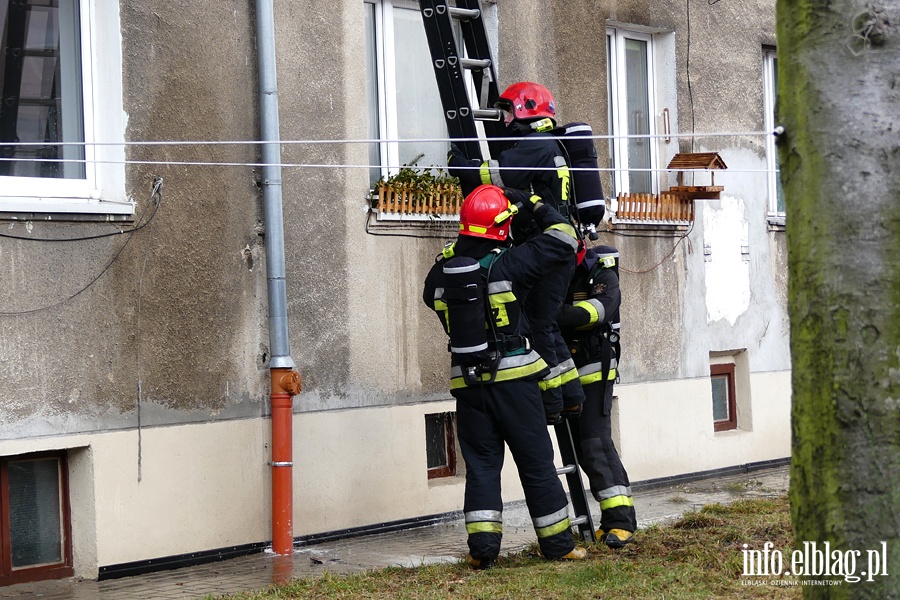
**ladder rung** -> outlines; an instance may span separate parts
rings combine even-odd
[[[474,109],[473,114],[474,118],[478,120],[482,120],[501,121],[501,111],[497,109]]]
[[[491,59],[478,59],[460,58],[460,63],[463,68],[470,69],[482,69],[490,67],[491,63]]]
[[[452,17],[459,19],[474,19],[480,17],[480,10],[476,9],[468,9],[452,7],[449,7],[449,12]]]
[[[570,520],[570,525],[577,526],[587,523],[587,517],[585,516],[578,516],[578,517],[571,519]]]
[[[558,475],[569,474],[575,472],[577,466],[573,465],[566,465],[556,469]]]

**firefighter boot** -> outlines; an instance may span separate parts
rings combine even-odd
[[[487,558],[473,558],[471,554],[467,554],[465,560],[466,564],[472,568],[478,570],[485,570],[493,568],[495,559]]]
[[[559,560],[581,560],[586,558],[587,554],[587,549],[580,547],[575,547],[574,549],[565,555],[561,556]]]
[[[601,543],[605,543],[609,547],[615,549],[620,549],[634,540],[634,533],[620,529],[610,529],[607,533],[602,529],[598,529],[596,533],[596,537]]]

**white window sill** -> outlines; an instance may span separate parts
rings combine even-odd
[[[371,210],[376,213],[376,217],[378,221],[396,222],[416,222],[425,224],[430,223],[457,223],[459,219],[458,215],[436,215],[417,213],[402,214],[386,212],[378,212],[376,208]]]
[[[785,231],[786,219],[785,215],[781,214],[769,214],[767,217],[767,224],[770,231]]]
[[[51,220],[54,213],[73,214],[118,215],[134,215],[136,205],[132,202],[122,202],[104,201],[97,199],[69,198],[37,197],[0,197],[0,219],[3,213],[22,213],[47,215],[47,220]]]

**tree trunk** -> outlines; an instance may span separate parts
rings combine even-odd
[[[854,569],[861,582],[845,581],[835,586],[805,585],[805,598],[900,598],[900,0],[777,0],[779,123],[786,129],[779,142],[782,181],[786,198],[789,271],[789,305],[793,375],[791,502],[796,549],[804,550],[804,542],[815,542],[821,551],[827,540],[832,551],[859,551]],[[873,576],[868,551],[879,551],[885,541],[887,564]],[[814,572],[808,579],[828,579]]]

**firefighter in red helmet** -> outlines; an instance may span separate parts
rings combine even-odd
[[[476,569],[490,568],[499,554],[502,535],[502,502],[500,478],[506,444],[515,460],[542,555],[548,559],[582,559],[587,551],[575,547],[568,516],[567,499],[554,464],[554,452],[546,428],[538,381],[549,369],[539,354],[532,348],[529,324],[520,304],[536,283],[549,271],[569,263],[577,247],[574,229],[551,204],[544,204],[540,198],[486,184],[477,188],[466,198],[460,212],[460,231],[456,242],[445,248],[425,279],[423,302],[436,312],[448,336],[451,355],[450,393],[456,398],[458,438],[466,469],[464,510],[469,548],[468,564]],[[531,214],[542,233],[521,245],[509,249],[509,227],[516,211]],[[510,201],[522,206],[519,210]]]
[[[537,194],[546,202],[552,203],[564,216],[568,216],[569,184],[569,170],[564,156],[552,131],[555,127],[556,105],[553,95],[545,86],[531,82],[518,82],[508,87],[501,95],[495,106],[499,109],[510,136],[522,138],[495,159],[482,162],[467,159],[453,144],[448,159],[450,173],[459,178],[465,195],[478,185],[492,184],[502,188],[512,188]],[[528,217],[517,219],[514,227],[514,242],[519,243],[535,232],[533,220]]]
[[[453,144],[448,159],[448,171],[459,178],[464,192],[480,184],[492,184],[505,189],[516,189],[528,194],[537,194],[546,202],[551,204],[565,217],[570,217],[570,176],[568,165],[560,145],[552,131],[555,127],[556,103],[550,91],[542,85],[531,82],[519,82],[507,87],[496,104],[511,135],[520,139],[496,158],[479,164],[479,160],[467,160]],[[556,314],[563,301],[575,264],[575,258],[573,254],[567,263],[546,275],[526,301],[525,308],[533,327],[535,347],[548,364],[551,370],[541,383],[542,395],[548,423],[557,423],[562,412],[577,416],[584,398],[577,371],[555,321]],[[517,244],[525,242],[541,232],[533,219],[524,215],[513,222],[513,242]]]

